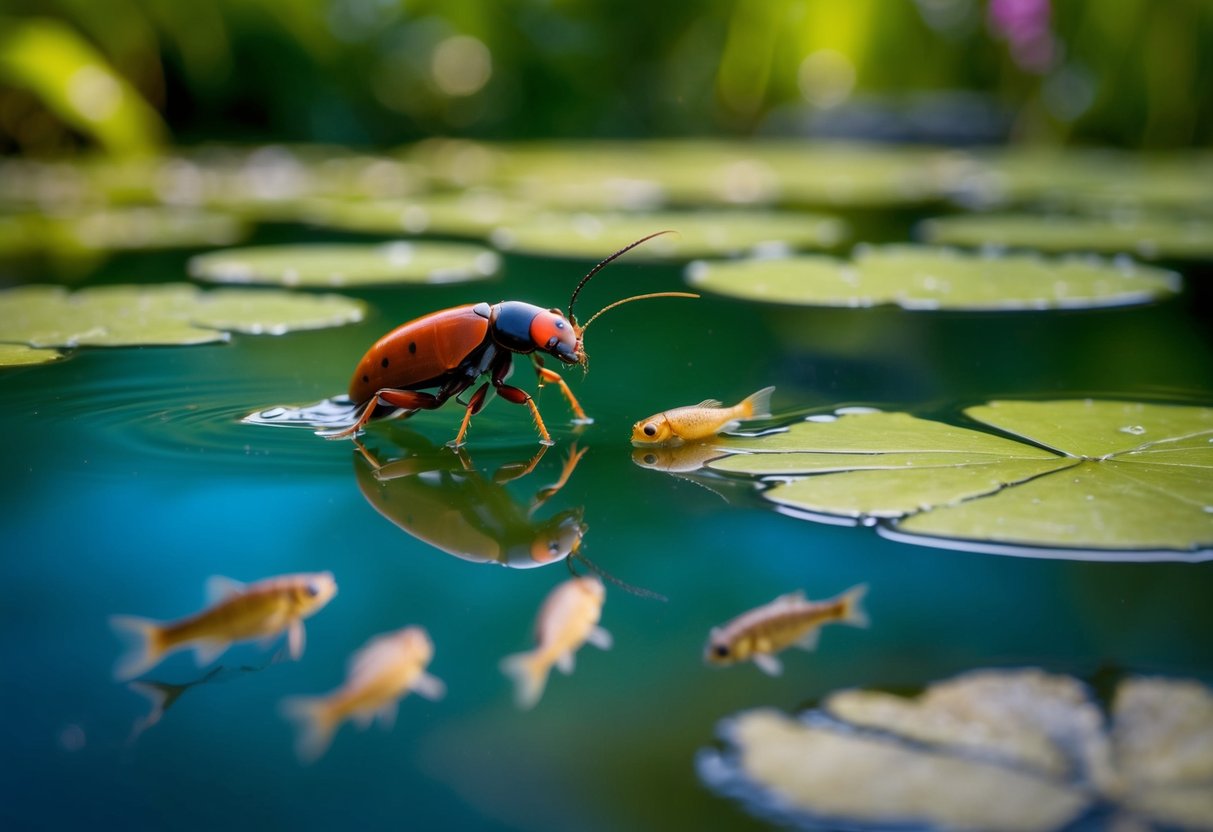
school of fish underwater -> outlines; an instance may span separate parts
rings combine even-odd
[[[862,141],[820,131],[871,76],[818,45],[795,64],[794,101],[743,128],[749,58],[811,21],[861,42],[863,8],[811,0],[771,3],[801,23],[749,18],[761,4],[728,6],[728,48],[719,57],[716,108],[732,107],[731,138],[545,139],[575,84],[511,134],[529,139],[443,138],[494,135],[475,115],[519,107],[505,42],[454,34],[435,47],[431,80],[401,87],[432,33],[471,23],[481,4],[414,10],[379,31],[413,32],[375,83],[384,131],[358,137],[332,68],[331,105],[309,117],[328,129],[298,144],[243,135],[235,113],[268,126],[303,103],[258,94],[324,36],[297,22],[266,54],[285,62],[241,73],[248,97],[123,111],[136,87],[79,73],[60,91],[48,69],[93,50],[64,23],[0,9],[0,830],[437,829],[469,832],[940,830],[941,832],[1213,832],[1213,154],[1086,146],[1079,128],[1051,143],[1007,143],[1057,122],[1059,101],[1108,112],[1092,81],[1095,64],[1035,69],[1023,25],[1032,12],[1058,31],[1131,18],[1047,2],[917,2],[870,17],[873,56],[903,37],[909,16],[940,33],[947,8],[990,9],[947,43],[990,41],[1012,77],[1039,80],[1049,120],[1026,104],[1013,124],[897,108],[900,133],[880,136],[875,109],[851,112]],[[248,2],[278,23],[241,20],[227,2],[185,18],[172,3],[145,21],[148,32],[176,19],[174,43],[281,24],[303,10],[325,8],[334,46],[353,66],[370,20],[389,7],[431,4]],[[1139,120],[1142,148],[1158,148],[1190,106],[1193,136],[1213,123],[1204,103],[1154,105]],[[24,108],[67,121],[62,145],[34,151],[8,131]],[[578,4],[534,4],[526,31],[575,46],[590,30],[546,29]],[[669,5],[701,22],[649,72],[686,60],[690,80],[713,16]],[[1148,4],[1135,4],[1149,55],[1180,38]],[[186,48],[161,78],[169,102],[211,51]],[[142,118],[165,118],[161,139],[137,152],[115,152]]]

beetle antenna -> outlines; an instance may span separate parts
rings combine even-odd
[[[587,321],[585,325],[577,328],[578,335],[582,335],[592,322],[607,311],[623,304],[633,301],[644,299],[664,297],[679,297],[696,299],[701,296],[697,294],[685,292],[660,292],[638,295],[623,299],[612,303],[597,312]]]
[[[598,576],[619,587],[629,593],[645,599],[665,602],[669,600],[666,596],[647,589],[630,584],[614,576],[592,561],[581,552],[576,552],[573,556]],[[573,575],[578,576],[571,562],[573,558],[566,558],[566,564]]]
[[[611,262],[634,248],[658,236],[674,232],[668,229],[645,236],[608,256],[591,269],[576,286],[571,295],[568,307],[568,320],[576,325],[576,320],[573,314],[573,308],[577,296],[590,279]]]

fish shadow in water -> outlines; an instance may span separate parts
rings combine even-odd
[[[201,676],[187,682],[177,683],[150,679],[129,681],[126,685],[127,689],[146,698],[150,704],[150,710],[143,716],[137,718],[133,724],[126,743],[128,747],[134,745],[145,732],[160,722],[166,713],[187,691],[198,686],[228,682],[262,670],[286,660],[288,654],[285,644],[269,658],[258,665],[225,666],[220,664]]]

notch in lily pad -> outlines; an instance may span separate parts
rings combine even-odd
[[[1092,256],[1051,259],[1032,254],[972,253],[949,248],[903,245],[858,247],[850,261],[817,255],[772,259],[752,259],[723,262],[696,261],[687,267],[686,281],[698,290],[736,298],[774,304],[831,307],[867,307],[889,304],[911,310],[1024,311],[1113,307],[1147,303],[1178,294],[1183,282],[1178,274],[1124,259],[1105,260]]]
[[[249,247],[212,252],[194,257],[188,265],[191,276],[207,282],[235,284],[259,284],[306,288],[365,287],[405,284],[461,283],[487,279],[497,274],[500,267],[500,256],[485,247],[469,244],[420,241],[396,241],[384,244],[310,244]]]
[[[996,401],[963,411],[973,422],[1026,440],[892,412],[852,412],[828,420],[797,422],[783,432],[727,441],[728,454],[707,464],[713,471],[754,477],[768,485],[762,495],[788,513],[809,519],[834,517],[877,523],[883,535],[911,543],[1005,554],[1099,560],[1205,560],[1213,557],[1213,408],[1118,401],[1064,400],[1060,401]]]

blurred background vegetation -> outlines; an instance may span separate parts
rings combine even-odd
[[[165,0],[0,0],[0,152],[42,155],[95,147],[114,153],[139,153],[169,142],[230,141],[324,142],[379,147],[436,135],[489,138],[753,135],[840,137],[965,144],[992,142],[1095,144],[1154,149],[1209,146],[1213,131],[1213,2],[1206,0],[666,0]]]

